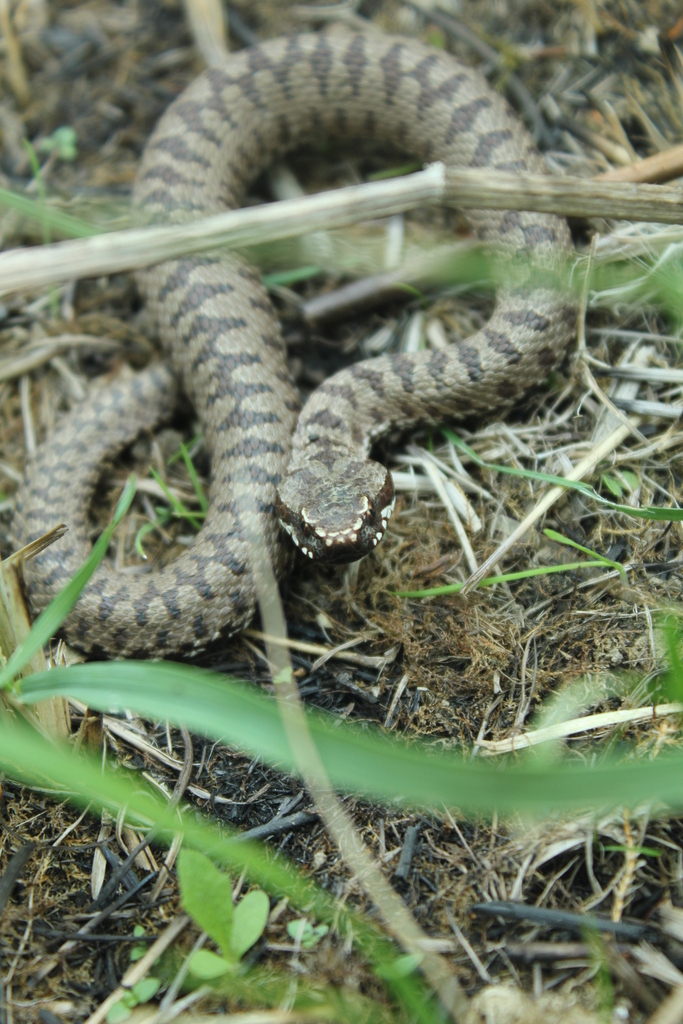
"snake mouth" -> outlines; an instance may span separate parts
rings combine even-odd
[[[286,480],[278,495],[276,509],[280,524],[303,556],[313,560],[335,563],[347,563],[357,561],[375,548],[383,537],[395,506],[394,484],[390,472],[376,463],[367,461],[361,464],[362,472],[350,473],[343,481],[333,486],[328,480],[307,481],[306,496],[304,501],[293,501],[294,492],[300,489],[290,485],[291,477]]]

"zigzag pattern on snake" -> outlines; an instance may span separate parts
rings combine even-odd
[[[70,528],[65,537],[24,566],[32,613],[39,613],[80,566],[90,550],[87,506],[105,461],[170,414],[180,385],[200,417],[211,461],[210,507],[196,541],[169,566],[142,576],[123,575],[103,564],[85,589],[61,631],[73,646],[113,656],[166,656],[199,651],[214,640],[242,629],[254,614],[255,594],[235,480],[246,484],[273,566],[280,577],[293,549],[275,514],[310,556],[346,545],[351,559],[379,540],[391,508],[391,486],[384,469],[366,461],[372,441],[390,428],[483,414],[510,404],[543,381],[562,356],[574,332],[575,307],[559,294],[530,286],[498,294],[492,319],[474,338],[444,350],[385,356],[357,363],[328,379],[311,397],[297,422],[299,399],[287,372],[284,346],[277,318],[257,273],[238,255],[212,254],[169,261],[137,274],[138,284],[156,322],[167,360],[113,387],[99,389],[65,417],[29,467],[17,499],[12,540],[18,548],[64,520]],[[224,67],[207,70],[169,107],[146,146],[134,191],[134,205],[154,220],[184,220],[240,206],[248,183],[267,165],[302,143],[328,138],[369,139],[428,161],[441,160],[452,166],[540,172],[545,168],[527,133],[479,74],[447,55],[406,39],[384,36],[310,34],[272,40],[232,56]],[[483,212],[467,217],[482,240],[511,258],[526,257],[550,266],[565,257],[572,246],[565,221],[545,215]],[[342,492],[355,465],[361,477],[360,494]],[[363,492],[363,464],[383,493]],[[346,527],[334,518],[346,510],[352,514]]]

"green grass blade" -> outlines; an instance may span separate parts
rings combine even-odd
[[[611,567],[613,563],[606,561],[598,556],[598,560],[539,567],[485,578],[478,583],[476,589],[501,583],[543,575],[573,571],[589,567]],[[408,598],[421,598],[459,593],[465,585],[464,581],[421,590],[409,591],[388,591],[393,596]],[[620,566],[620,570],[624,569]]]
[[[192,458],[193,449],[203,441],[203,433],[198,433],[185,444],[185,445]],[[177,450],[167,459],[167,465],[170,466],[179,460],[182,456],[181,446],[179,446]]]
[[[68,583],[40,615],[33,625],[29,634],[21,645],[12,655],[0,673],[0,689],[10,686],[14,678],[28,662],[36,650],[44,646],[55,633],[77,600],[84,587],[104,557],[113,533],[130,506],[136,491],[136,479],[132,475],[126,483],[110,523],[105,529],[96,542],[89,557]]]
[[[442,432],[445,437],[466,454],[481,468],[500,473],[538,481],[574,490],[611,509],[635,518],[657,521],[666,521],[679,522],[683,521],[683,508],[663,508],[655,506],[646,506],[638,508],[612,502],[602,496],[589,484],[535,471],[488,463],[480,458],[459,436],[449,429],[442,428]]]
[[[368,174],[367,181],[374,181],[385,180],[410,174],[421,169],[423,165],[418,162],[411,162],[406,164],[394,167],[388,168]]]
[[[147,560],[147,556],[142,545],[143,539],[151,532],[158,528],[156,522],[149,522],[142,525],[136,534],[134,543],[135,549],[141,559]]]
[[[262,279],[265,287],[268,288],[279,286],[287,287],[323,274],[324,270],[316,266],[310,265],[279,272],[272,273],[263,275]]]
[[[62,235],[75,238],[90,237],[102,233],[101,229],[93,226],[84,221],[53,209],[25,196],[7,189],[0,188],[0,205],[7,207],[38,223],[43,229],[50,228]]]
[[[329,777],[336,786],[367,796],[412,805],[458,807],[464,811],[538,814],[590,807],[603,808],[654,800],[683,808],[683,753],[661,754],[653,761],[605,759],[600,765],[549,764],[533,755],[491,764],[464,760],[462,752],[446,753],[346,725],[340,728],[319,714],[309,713],[309,725]],[[188,666],[130,661],[86,664],[30,676],[17,682],[15,696],[29,704],[56,695],[76,697],[95,709],[129,709],[147,718],[163,717],[177,725],[181,724],[210,738],[233,744],[285,772],[296,770],[275,702],[257,689],[218,674]]]
[[[593,558],[601,560],[605,564],[617,569],[623,568],[620,563],[613,562],[592,549],[584,546],[550,528],[546,528],[543,532],[548,538],[559,544],[571,547]]]
[[[209,507],[209,502],[204,492],[196,470],[187,447],[183,442],[180,446],[181,454],[194,489],[201,511],[206,514]]]
[[[588,496],[592,496],[593,488],[584,482],[567,480],[566,478],[533,470],[529,470],[497,464],[488,463],[484,460],[454,432],[447,428],[442,428],[442,433],[454,446],[462,451],[479,467],[491,471],[560,486],[576,490]]]
[[[40,200],[40,204],[44,211],[47,198],[46,192],[37,155],[33,147],[28,139],[23,139],[24,148],[28,156],[33,176]],[[51,243],[51,233],[50,226],[43,217],[42,219],[42,226],[43,242],[47,244]]]
[[[612,560],[587,547],[583,546],[559,533],[547,527],[543,532],[550,539],[559,544],[571,547],[599,560],[606,566],[618,571],[624,583],[628,582],[624,566],[620,563]]]
[[[177,516],[187,520],[198,532],[201,528],[200,518],[203,514],[190,513],[185,507],[182,502],[173,495],[168,486],[158,472],[152,466],[149,472],[162,489]]]

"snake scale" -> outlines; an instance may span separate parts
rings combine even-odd
[[[384,356],[356,363],[328,379],[312,395],[300,415],[298,395],[287,373],[285,349],[277,318],[258,275],[240,256],[214,253],[168,261],[138,273],[137,282],[156,323],[167,359],[113,386],[98,388],[60,422],[29,467],[17,498],[11,539],[18,548],[64,520],[70,532],[25,566],[25,581],[33,615],[41,611],[82,563],[90,550],[88,505],[106,460],[171,414],[181,386],[201,421],[211,461],[210,505],[203,527],[192,545],[165,568],[134,576],[103,565],[93,576],[61,630],[75,647],[113,657],[188,655],[244,627],[254,613],[255,597],[241,503],[235,493],[235,480],[242,480],[277,575],[282,576],[293,550],[277,519],[306,556],[355,559],[379,541],[393,507],[391,476],[367,456],[373,441],[392,428],[482,414],[510,405],[543,381],[562,356],[574,332],[575,308],[567,298],[532,284],[499,292],[490,322],[472,338],[443,350]],[[320,33],[274,39],[231,56],[223,67],[206,70],[168,108],[146,146],[134,190],[134,205],[150,220],[181,221],[240,206],[249,183],[268,165],[296,146],[324,139],[369,140],[427,161],[439,160],[456,167],[543,172],[544,165],[525,129],[479,74],[447,54],[398,36]],[[567,256],[572,242],[565,221],[542,214],[481,212],[467,217],[483,242],[510,259],[530,258],[546,267]]]

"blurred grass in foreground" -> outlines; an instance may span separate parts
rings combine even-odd
[[[436,808],[443,804],[471,814],[524,812],[536,815],[575,808],[595,808],[652,801],[683,809],[683,751],[663,754],[653,761],[637,761],[633,752],[617,759],[607,755],[592,767],[567,761],[552,764],[531,754],[495,766],[468,760],[468,751],[444,752],[419,743],[408,743],[344,723],[330,724],[326,716],[310,711],[308,724],[333,784],[372,798]],[[124,489],[112,521],[102,535],[87,562],[35,622],[28,637],[0,671],[0,686],[14,701],[31,704],[56,696],[75,697],[97,710],[133,711],[143,716],[186,726],[209,738],[231,743],[281,770],[292,771],[295,765],[275,701],[255,687],[220,674],[172,662],[93,662],[16,678],[32,653],[56,632],[105,552],[114,530],[132,500],[135,483],[132,478]],[[669,669],[659,679],[659,691],[677,701],[683,692],[683,664],[680,625],[674,612],[661,625],[668,650]],[[20,759],[19,766],[30,771],[30,763]],[[0,764],[5,764],[6,751],[0,748]]]

